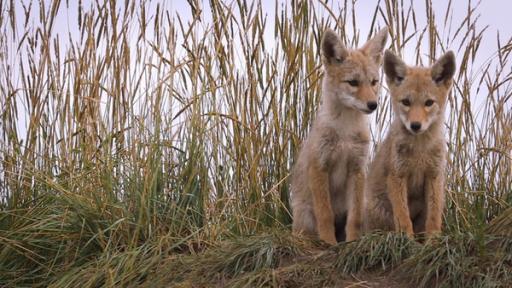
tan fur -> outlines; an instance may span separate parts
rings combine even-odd
[[[387,50],[384,59],[384,69],[390,91],[392,104],[395,116],[386,139],[381,143],[374,160],[370,166],[368,179],[365,191],[366,205],[365,225],[367,230],[383,230],[404,232],[411,237],[415,233],[425,232],[428,236],[440,232],[444,205],[444,178],[446,151],[446,145],[443,128],[446,99],[452,84],[452,78],[455,71],[455,59],[452,52],[445,53],[431,68],[408,67],[396,56]],[[419,124],[416,131],[411,127]],[[430,99],[434,103],[427,103]]]
[[[348,241],[359,237],[362,223],[363,193],[365,176],[364,169],[366,161],[369,138],[369,129],[366,115],[375,110],[380,85],[374,81],[379,79],[379,69],[382,53],[387,37],[387,29],[383,29],[359,50],[348,50],[343,46],[339,37],[331,30],[326,31],[322,40],[322,50],[324,73],[322,92],[322,101],[310,134],[303,144],[292,173],[291,188],[291,202],[293,214],[293,229],[294,233],[311,235],[332,244],[337,243],[336,234],[335,219],[346,219],[347,225],[340,226]],[[357,85],[350,85],[349,80],[358,80]]]

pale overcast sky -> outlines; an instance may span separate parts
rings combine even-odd
[[[512,37],[512,22],[510,14],[512,10],[512,1],[484,0],[482,2],[457,0],[452,2],[453,18],[454,24],[460,23],[467,13],[468,2],[473,6],[478,5],[477,13],[480,14],[479,27],[489,26],[487,31],[484,35],[484,39],[481,50],[490,51],[487,55],[481,51],[479,55],[486,58],[496,51],[496,42],[498,30],[502,40],[505,41]],[[78,14],[78,1],[62,1],[60,12],[57,18],[57,23],[54,32],[59,34],[61,39],[66,39],[67,36],[76,37],[73,42],[78,42],[80,35],[77,24]],[[371,15],[375,6],[379,1],[360,0],[356,2],[357,25],[362,36],[366,36],[370,27]],[[148,1],[150,6],[154,8],[158,2],[165,9],[171,11],[171,15],[179,15],[184,19],[190,18],[190,7],[186,0],[174,1]],[[433,0],[433,4],[437,17],[438,27],[442,27],[444,12],[449,2],[445,0]],[[419,23],[426,23],[425,5],[425,1],[404,1],[406,5],[413,3],[417,14]],[[266,1],[261,1],[263,9],[268,13],[268,22],[267,27],[273,27],[275,1]],[[29,0],[16,1],[18,28],[23,27],[23,3],[28,6]],[[202,1],[204,10],[204,26],[208,25],[209,16],[208,1]],[[34,11],[32,19],[33,23],[39,22],[39,17],[36,17],[37,10]],[[88,8],[92,1],[82,0],[84,8]],[[324,10],[318,1],[310,1],[318,6],[318,11]],[[269,29],[268,38],[272,40],[272,29]],[[378,23],[381,27],[384,24],[380,16]],[[121,7],[125,1],[118,1],[118,5]],[[344,3],[344,1],[328,1],[334,3]],[[236,1],[229,0],[224,3],[236,3]],[[24,29],[18,29],[21,35]],[[38,7],[37,1],[32,6]],[[348,33],[351,33],[352,29],[347,29]],[[65,8],[68,3],[70,8]],[[282,4],[286,1],[278,1]],[[384,1],[380,1],[382,6]],[[60,41],[65,44],[66,41]],[[405,57],[408,56],[406,51]]]
[[[478,5],[475,18],[479,13],[478,30],[489,26],[484,36],[478,56],[475,62],[475,70],[490,57],[495,54],[497,47],[496,41],[498,31],[503,44],[512,37],[512,22],[510,14],[512,10],[512,1],[485,0],[480,2],[456,0],[452,1],[453,27],[459,25],[467,14],[468,2],[473,7]],[[53,33],[59,35],[61,47],[61,54],[69,45],[67,40],[68,34],[72,39],[73,43],[80,43],[80,33],[78,29],[78,0],[61,1],[61,5]],[[368,35],[372,14],[378,1],[360,0],[355,2],[357,23],[362,40]],[[190,7],[187,1],[148,1],[149,5],[148,14],[151,15],[158,2],[163,9],[170,11],[170,15],[179,15],[184,21],[191,18]],[[267,12],[268,29],[266,45],[268,49],[272,49],[273,37],[273,28],[275,1],[261,1],[263,9]],[[449,1],[443,0],[432,0],[438,28],[443,26],[444,14]],[[418,27],[424,27],[426,22],[425,1],[414,1],[404,1],[406,6],[413,2],[418,19]],[[28,6],[29,0],[15,1],[18,29],[18,40],[24,32],[23,2]],[[208,1],[202,1],[204,14],[202,26],[206,27],[210,25]],[[39,24],[38,9],[33,10],[28,26]],[[413,63],[413,52],[406,49],[403,55],[407,63]],[[13,65],[15,74],[20,59],[9,59]],[[317,6],[317,11],[323,11],[322,6],[319,1],[310,1]],[[83,0],[83,5],[86,10],[91,6],[91,1]],[[125,1],[116,1],[121,12]],[[377,26],[383,26],[384,22],[379,15]],[[12,47],[11,51],[16,51],[16,43],[11,43]],[[228,0],[224,2],[236,5],[236,1]],[[36,9],[39,4],[36,0],[32,6]],[[347,33],[352,33],[352,29],[347,26]],[[329,0],[329,4],[334,3],[343,3],[346,1],[333,2]],[[136,28],[139,23],[131,23]],[[456,51],[457,47],[447,47]],[[336,12],[337,5],[333,5],[335,13]],[[382,8],[384,1],[380,1]],[[325,17],[329,15],[324,11]],[[152,29],[152,24],[147,29]],[[458,55],[459,61],[462,56]],[[280,0],[281,4],[286,2]]]

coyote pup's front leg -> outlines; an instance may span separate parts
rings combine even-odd
[[[346,230],[346,241],[352,241],[360,237],[361,233],[363,204],[364,192],[365,175],[364,171],[361,169],[349,173],[348,178],[348,188],[350,200],[351,205],[348,210]]]
[[[409,237],[413,237],[414,232],[409,210],[408,203],[408,199],[407,182],[405,178],[391,173],[387,179],[388,191],[393,213],[393,219],[396,231],[405,232]]]
[[[328,243],[333,245],[337,243],[335,235],[334,218],[331,202],[329,188],[329,176],[326,170],[324,172],[314,160],[308,170],[309,182],[310,186],[309,188],[312,192],[313,208],[316,221],[319,238]]]
[[[425,226],[425,231],[428,236],[439,233],[441,231],[442,221],[442,212],[444,208],[444,201],[443,197],[444,193],[443,189],[444,183],[444,178],[440,175],[435,175],[427,174],[426,176],[425,183],[427,203],[427,212]]]

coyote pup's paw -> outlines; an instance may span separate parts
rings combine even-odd
[[[361,230],[360,225],[349,225],[347,228],[347,233],[346,240],[347,242],[357,240],[361,235]],[[349,226],[354,226],[352,227]]]
[[[331,245],[336,245],[337,243],[337,241],[334,234],[332,235],[320,235],[319,239]]]

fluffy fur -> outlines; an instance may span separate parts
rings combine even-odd
[[[322,101],[311,131],[304,143],[292,172],[291,189],[291,202],[293,214],[293,233],[310,235],[332,244],[344,240],[353,240],[360,236],[362,223],[363,193],[365,177],[365,169],[369,139],[369,129],[366,116],[377,108],[379,86],[379,69],[387,36],[387,29],[383,29],[358,50],[349,50],[345,48],[340,39],[332,30],[327,30],[324,34],[321,45],[324,71],[322,90]]]
[[[381,144],[370,167],[366,189],[366,210],[365,225],[367,230],[384,230],[404,232],[412,237],[414,233],[424,233],[431,235],[440,231],[444,206],[444,189],[446,157],[446,145],[443,128],[446,99],[452,85],[452,79],[455,72],[455,58],[452,52],[445,53],[431,68],[409,67],[391,52],[386,51],[384,58],[384,69],[391,96],[391,101],[395,116],[386,139]]]

